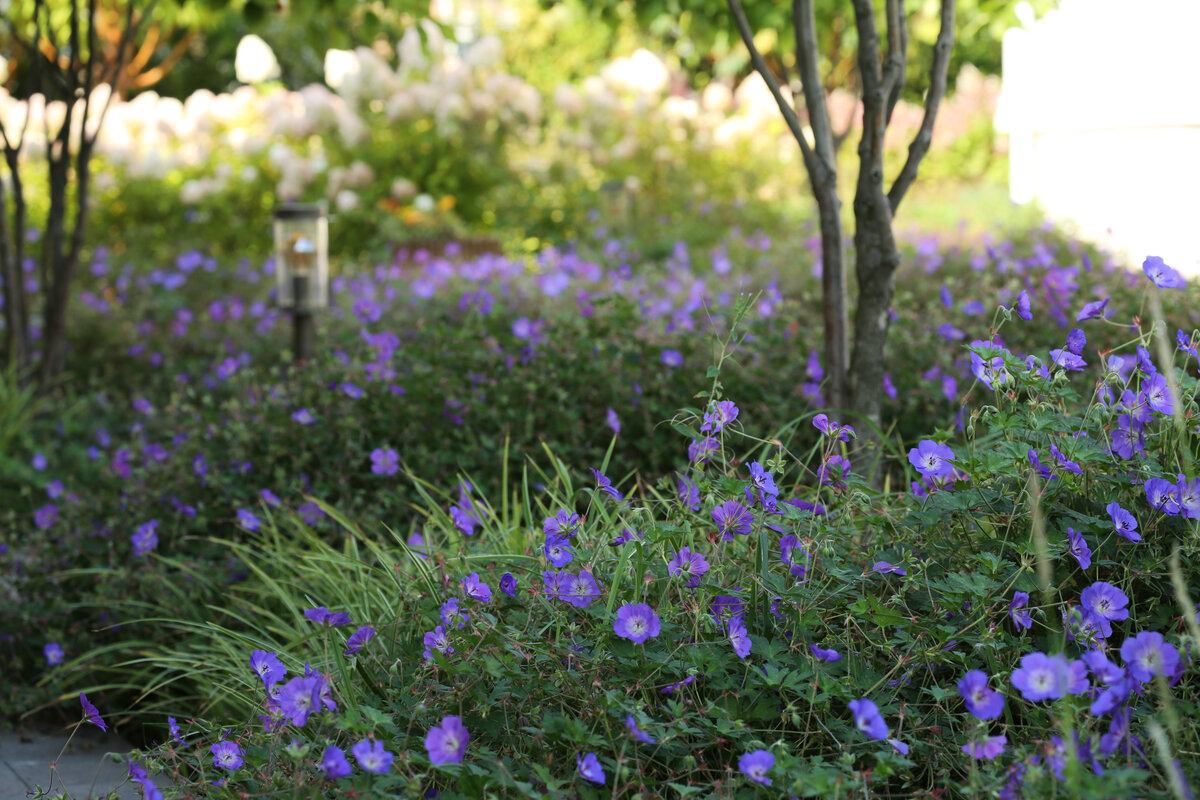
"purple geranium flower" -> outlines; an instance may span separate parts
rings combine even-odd
[[[1142,540],[1141,535],[1137,532],[1138,522],[1132,514],[1124,509],[1117,502],[1111,502],[1106,507],[1117,533],[1132,542],[1138,542]]]
[[[1028,593],[1020,591],[1015,591],[1014,595],[1009,607],[1009,615],[1017,629],[1023,629],[1027,630],[1031,628],[1032,622],[1030,612],[1026,607],[1030,598]]]
[[[353,746],[351,751],[360,767],[365,771],[377,774],[384,774],[388,772],[395,757],[394,754],[385,749],[383,742],[364,739]]]
[[[1183,288],[1186,284],[1186,280],[1174,269],[1165,263],[1161,257],[1155,256],[1148,256],[1143,263],[1143,271],[1157,288]]]
[[[148,776],[144,768],[131,761],[129,765],[128,773],[131,781],[136,783],[141,786],[143,800],[163,800],[163,794]]]
[[[610,544],[617,546],[633,541],[639,541],[643,538],[641,532],[636,532],[632,531],[628,528],[624,528],[617,536],[610,540]]]
[[[315,422],[315,418],[309,410],[308,408],[302,408],[294,412],[291,415],[292,420],[302,425],[308,425]]]
[[[552,517],[546,518],[543,525],[543,531],[546,536],[557,535],[572,537],[578,533],[579,515],[566,509],[561,509]]]
[[[1103,316],[1110,299],[1107,297],[1102,300],[1089,303],[1085,305],[1076,318],[1076,322],[1084,321]]]
[[[574,556],[570,546],[570,541],[568,537],[560,534],[549,534],[542,549],[544,554],[554,567],[561,569],[573,560]]]
[[[1082,474],[1082,471],[1078,463],[1068,458],[1052,443],[1050,449],[1051,454],[1056,460],[1056,462],[1061,469],[1076,474]]]
[[[597,486],[598,490],[607,494],[616,500],[621,501],[624,499],[622,494],[616,488],[612,486],[611,480],[600,471],[592,467],[591,471],[597,482]]]
[[[1083,536],[1082,533],[1077,532],[1072,528],[1068,526],[1068,538],[1069,552],[1074,556],[1082,570],[1087,570],[1091,565],[1091,550]]]
[[[724,541],[733,541],[733,534],[746,535],[751,534],[753,523],[753,515],[746,507],[736,501],[727,501],[721,505],[715,507],[712,512],[712,518]]]
[[[251,655],[249,661],[251,668],[260,678],[269,694],[276,684],[286,676],[287,671],[275,653],[263,650],[254,650]]]
[[[1180,510],[1178,500],[1178,485],[1161,478],[1153,478],[1145,481],[1144,488],[1147,500],[1152,506],[1171,516],[1178,515]]]
[[[861,732],[870,738],[881,741],[887,739],[889,731],[886,723],[882,717],[876,704],[871,699],[864,698],[848,702],[849,708],[854,718],[854,725]]]
[[[701,577],[709,571],[710,565],[702,554],[693,552],[687,547],[682,547],[668,563],[669,574],[673,576],[681,573],[687,576],[687,588],[693,588],[699,586]]]
[[[1067,692],[1073,695],[1079,695],[1087,693],[1091,687],[1088,678],[1088,668],[1085,662],[1081,660],[1069,661],[1068,667],[1069,677]]]
[[[185,747],[188,745],[183,738],[182,733],[177,721],[174,717],[168,716],[168,726],[169,732],[174,741],[180,745]]]
[[[976,348],[1005,352],[1009,352],[987,340],[975,340],[970,343],[971,365],[972,374],[986,387],[990,390],[994,390],[997,386],[1003,386],[1011,380],[1011,376],[1008,372],[1003,356],[995,355],[985,357],[975,352]]]
[[[736,655],[741,658],[746,658],[750,653],[752,646],[752,642],[742,619],[740,616],[735,616],[729,620],[727,627],[727,635]]]
[[[621,426],[618,415],[616,413],[612,408],[606,408],[606,425],[612,430],[615,436],[621,432]]]
[[[661,623],[658,617],[650,606],[644,603],[624,604],[618,611],[614,624],[614,630],[617,635],[627,639],[636,644],[644,643],[648,639],[657,636],[661,629]]]
[[[697,676],[695,674],[691,674],[682,680],[664,687],[661,691],[663,694],[675,692],[676,691],[684,686],[689,685],[695,681]]]
[[[1085,332],[1077,328],[1075,328],[1068,332],[1066,339],[1066,349],[1071,353],[1077,356],[1082,356],[1083,350],[1086,346],[1087,339]]]
[[[565,583],[560,588],[560,597],[565,602],[579,608],[585,608],[592,602],[600,597],[601,593],[600,586],[590,571],[583,569],[577,577],[565,574],[573,579]]]
[[[158,544],[158,538],[157,533],[158,521],[155,519],[138,526],[136,531],[131,537],[131,541],[133,545],[133,554],[140,557],[146,555],[155,549]]]
[[[1180,350],[1194,357],[1200,356],[1200,351],[1197,350],[1197,347],[1190,334],[1186,333],[1181,329],[1177,329],[1177,345]]]
[[[840,661],[842,657],[840,653],[834,649],[824,649],[815,644],[810,644],[809,648],[814,657],[821,661],[830,663]]]
[[[83,713],[87,720],[98,727],[103,731],[108,731],[108,726],[101,717],[97,709],[88,699],[85,693],[81,692],[79,696]]]
[[[47,643],[43,648],[43,653],[48,666],[57,666],[62,664],[65,658],[65,654],[60,645],[55,642]]]
[[[679,351],[671,349],[664,349],[661,355],[661,362],[665,365],[671,367],[678,367],[683,365],[684,361],[682,354]]]
[[[647,733],[643,731],[639,728],[635,719],[632,715],[627,715],[625,721],[627,729],[630,733],[637,741],[648,744],[653,744],[657,741]]]
[[[242,751],[237,744],[231,741],[224,740],[211,745],[210,750],[213,756],[214,765],[229,770],[237,770],[244,762]]]
[[[851,436],[855,434],[854,427],[842,424],[829,420],[826,414],[823,413],[813,416],[813,425],[826,436],[840,441],[847,442]]]
[[[1140,682],[1149,682],[1155,675],[1172,676],[1180,660],[1178,649],[1164,642],[1164,638],[1159,632],[1142,632],[1133,637],[1126,638],[1121,647],[1120,652],[1130,674]]]
[[[701,507],[701,503],[698,486],[691,479],[679,473],[677,485],[678,496],[680,500],[685,506],[694,511],[698,511]]]
[[[962,752],[977,760],[993,760],[1004,752],[1007,742],[1005,734],[992,737],[987,737],[981,741],[971,742],[962,747]]]
[[[1195,519],[1200,518],[1200,477],[1188,481],[1185,476],[1180,475],[1177,487],[1178,502],[1180,507],[1180,515],[1186,519]]]
[[[1100,716],[1111,713],[1125,704],[1138,685],[1138,681],[1133,676],[1126,676],[1119,679],[1113,684],[1101,691],[1089,708],[1090,713],[1095,716]]]
[[[344,751],[333,745],[328,745],[324,752],[321,761],[317,766],[329,779],[345,777],[351,774],[352,767],[346,758]]]
[[[348,656],[357,654],[376,634],[376,629],[370,625],[366,625],[359,628],[347,638],[347,646],[343,654]]]
[[[744,610],[744,603],[737,597],[729,595],[718,595],[713,601],[710,607],[710,612],[715,623],[723,626],[727,620],[742,614]]]
[[[1027,290],[1022,290],[1013,309],[1019,317],[1027,321],[1032,319],[1030,299]]]
[[[511,598],[515,598],[517,587],[517,582],[514,576],[510,573],[504,573],[501,578],[499,584],[500,591]]]
[[[581,777],[594,783],[602,785],[606,783],[606,776],[602,767],[595,753],[590,752],[582,756],[576,755],[577,769]]]
[[[1081,659],[1100,683],[1104,685],[1113,685],[1125,675],[1124,670],[1110,661],[1104,653],[1098,650],[1090,650],[1082,654]]]
[[[893,573],[904,576],[908,573],[904,568],[895,566],[885,561],[876,561],[871,569],[876,573],[883,574]]]
[[[921,440],[916,448],[911,449],[909,455],[909,461],[920,473],[928,477],[946,477],[953,474],[954,466],[951,462],[956,458],[952,449],[945,445],[929,440]]]
[[[1127,619],[1129,615],[1128,608],[1129,598],[1118,588],[1109,583],[1101,581],[1092,584],[1082,591],[1080,601],[1085,613],[1085,621],[1097,628],[1099,637],[1106,638],[1112,635],[1111,622]]]
[[[770,771],[775,764],[775,757],[767,750],[758,750],[742,755],[739,760],[739,769],[749,780],[765,785],[771,785],[771,780],[766,773]]]
[[[1070,680],[1069,663],[1063,654],[1048,656],[1040,652],[1033,652],[1022,657],[1019,668],[1012,673],[1012,685],[1018,689],[1027,701],[1036,702],[1047,699],[1058,699],[1066,695]]]
[[[59,509],[57,505],[52,504],[48,504],[39,508],[34,511],[34,524],[40,530],[46,530],[53,526],[58,517]]]
[[[470,737],[459,716],[445,716],[442,721],[440,726],[435,726],[428,731],[425,740],[425,745],[430,761],[435,765],[450,763],[461,763]]]
[[[988,687],[988,675],[980,670],[971,670],[958,683],[958,689],[965,702],[968,711],[978,719],[984,720],[996,719],[1001,713],[1004,706],[1004,696]]]
[[[1166,377],[1159,372],[1142,382],[1141,393],[1149,408],[1165,416],[1171,416],[1174,411],[1174,404]]]
[[[454,649],[449,642],[448,635],[444,626],[440,625],[433,630],[424,634],[423,641],[425,648],[423,656],[427,660],[433,660],[432,651],[436,651],[445,655],[453,653]]]
[[[399,470],[399,456],[396,450],[389,447],[374,449],[370,455],[372,473],[377,475],[388,476],[395,475]]]
[[[780,542],[781,561],[789,567],[791,576],[804,580],[806,574],[810,554],[800,546],[800,540],[793,534],[788,534],[781,537]]]
[[[288,681],[279,691],[276,700],[282,715],[297,727],[303,727],[312,713],[320,709],[320,693],[323,687],[323,681],[318,677],[305,677],[297,676]]]
[[[459,583],[467,596],[480,602],[486,603],[491,601],[492,597],[492,592],[488,584],[481,581],[478,573],[471,573]]]
[[[774,497],[778,495],[779,491],[770,472],[766,471],[759,462],[752,462],[749,466],[751,480],[754,486],[760,493]]]
[[[306,618],[318,624],[322,624],[333,627],[349,624],[351,623],[351,619],[348,613],[342,612],[333,612],[323,606],[313,608],[305,609],[303,613]]]
[[[1066,349],[1053,349],[1048,352],[1051,358],[1051,365],[1059,367],[1069,371],[1082,371],[1087,365],[1085,361],[1079,356]]]
[[[716,403],[713,409],[704,416],[703,423],[699,428],[700,432],[716,434],[721,432],[727,425],[736,419],[739,413],[739,408],[731,401],[723,400]]]
[[[706,463],[711,455],[719,451],[720,447],[720,442],[714,438],[709,436],[699,440],[694,440],[689,444],[688,451],[689,463]]]
[[[444,624],[455,627],[457,629],[462,629],[469,618],[469,614],[462,609],[457,598],[449,598],[441,607],[439,612],[441,620]]]
[[[247,509],[242,508],[237,511],[237,517],[239,526],[243,529],[249,532],[253,532],[258,531],[261,526],[261,522],[255,514]]]

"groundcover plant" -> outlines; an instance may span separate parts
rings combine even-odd
[[[1020,258],[1002,244],[936,285],[935,251],[912,256],[926,306],[901,290],[896,315],[927,316],[892,368],[898,402],[936,410],[948,427],[904,434],[888,491],[875,494],[845,460],[855,421],[820,412],[820,373],[775,286],[745,297],[681,245],[659,270],[625,271],[618,241],[609,260],[548,251],[536,269],[496,257],[459,262],[432,256],[340,283],[339,357],[297,373],[282,373],[235,333],[281,326],[267,306],[229,290],[199,307],[165,286],[204,272],[201,254],[149,277],[128,273],[123,292],[140,280],[177,304],[148,306],[143,335],[197,328],[212,339],[188,376],[154,374],[167,337],[126,355],[154,387],[121,399],[133,423],[30,455],[47,497],[20,518],[59,551],[14,543],[4,580],[50,618],[68,602],[73,627],[13,636],[11,663],[58,686],[93,668],[115,678],[79,699],[92,722],[137,713],[162,725],[164,743],[132,758],[129,775],[154,796],[154,775],[168,774],[178,793],[208,796],[706,796],[884,796],[936,790],[973,796],[1185,796],[1195,775],[1195,566],[1200,479],[1195,467],[1196,335],[1165,327],[1158,309],[1191,289],[1153,260],[1138,281],[1062,265],[1047,244]],[[485,476],[421,456],[399,415],[480,436],[478,419],[498,420],[501,395],[546,418],[578,395],[591,411],[580,419],[611,443],[607,454],[568,437]],[[700,391],[694,408],[650,414],[671,423],[650,445],[675,471],[646,469],[629,438],[648,394],[665,403]],[[107,495],[51,477],[70,454],[102,465]],[[420,326],[468,331],[444,350],[407,355],[400,346]],[[773,415],[798,384],[810,410],[789,426]],[[428,301],[413,327],[391,332],[386,321],[415,298]],[[587,384],[618,377],[622,402]],[[88,298],[99,320],[118,295]],[[745,240],[729,243],[738,257],[757,257]],[[450,446],[489,449],[467,437]]]

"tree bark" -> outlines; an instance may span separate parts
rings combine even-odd
[[[856,269],[859,287],[855,321],[855,339],[848,380],[852,410],[857,422],[861,421],[851,459],[856,470],[871,476],[872,486],[881,486],[881,476],[877,468],[881,446],[881,397],[890,306],[894,289],[894,273],[899,264],[899,256],[892,228],[891,208],[883,186],[884,135],[886,128],[896,62],[891,60],[887,76],[881,68],[879,39],[871,0],[854,0],[855,19],[859,34],[859,69],[863,87],[863,131],[858,150],[859,168],[854,202]],[[898,32],[893,29],[891,39],[898,41]]]
[[[846,300],[843,236],[840,217],[841,203],[837,189],[836,146],[819,71],[813,0],[793,0],[793,24],[796,41],[797,66],[813,139],[811,146],[795,110],[784,97],[781,87],[753,42],[753,34],[739,0],[727,0],[739,33],[750,54],[752,64],[766,83],[800,149],[812,191],[817,202],[822,244],[822,305],[826,381],[825,398],[828,408],[840,411],[849,408],[846,386],[849,323]],[[792,92],[793,103],[799,107],[799,98]]]
[[[17,172],[10,167],[15,160],[6,158],[12,176],[13,196],[13,228],[9,230],[7,193],[4,184],[0,181],[0,279],[3,283],[6,361],[15,370],[19,380],[24,379],[30,361],[28,320],[22,267],[25,220],[23,189]]]
[[[812,190],[817,203],[822,244],[822,296],[826,382],[825,398],[827,407],[838,412],[848,409],[847,377],[849,337],[841,205],[837,183],[837,158],[838,142],[829,117],[825,90],[820,76],[813,0],[793,0],[793,21],[797,63],[814,142],[811,156],[805,163]]]

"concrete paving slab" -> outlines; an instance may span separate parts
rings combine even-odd
[[[114,761],[110,753],[124,754],[133,748],[120,737],[83,727],[72,738],[69,731],[54,733],[0,733],[0,800],[24,800],[39,786],[49,791],[54,796],[65,793],[73,800],[108,797],[111,791],[123,800],[132,800],[141,796],[138,786],[127,781],[127,769],[123,762]],[[53,761],[56,765],[53,774],[50,765]],[[70,743],[63,749],[70,736]]]

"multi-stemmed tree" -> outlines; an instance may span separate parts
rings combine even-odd
[[[930,63],[923,119],[900,172],[888,186],[884,172],[884,136],[904,87],[909,51],[908,17],[904,0],[884,0],[885,49],[881,44],[877,14],[873,0],[852,0],[857,40],[857,67],[863,114],[858,154],[858,173],[853,204],[855,227],[853,240],[858,288],[852,354],[850,348],[841,203],[838,187],[837,142],[826,105],[826,91],[819,65],[814,0],[793,0],[791,11],[797,78],[776,75],[755,43],[755,35],[740,0],[727,0],[737,31],[749,51],[753,67],[765,81],[800,148],[818,210],[822,245],[822,283],[828,406],[849,412],[862,424],[855,454],[856,467],[864,468],[873,464],[880,439],[882,383],[894,278],[900,259],[892,222],[928,150],[939,106],[945,92],[955,29],[955,0],[940,0],[940,28]],[[808,126],[803,123],[797,109],[807,114]]]
[[[8,361],[22,381],[37,380],[44,388],[61,373],[64,363],[71,286],[82,252],[87,224],[91,158],[111,93],[93,92],[102,85],[114,86],[131,52],[131,45],[149,9],[137,14],[137,2],[129,0],[120,14],[109,4],[99,5],[98,0],[55,2],[33,0],[10,7],[3,33],[10,69],[17,69],[30,94],[19,122],[0,120],[0,144],[3,148],[7,180],[0,181],[0,277],[3,281],[5,340]],[[30,136],[38,136],[48,172],[47,208],[40,238],[35,274],[40,287],[41,307],[32,308],[24,277],[27,235],[32,230],[22,174],[25,147]],[[115,31],[115,51],[104,46],[101,32]]]

